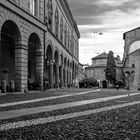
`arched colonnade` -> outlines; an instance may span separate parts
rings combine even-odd
[[[78,73],[78,64],[71,58],[67,56],[56,47],[55,47],[51,44],[45,44],[45,48],[44,50],[44,45],[39,33],[33,31],[28,33],[28,35],[26,35],[26,40],[23,36],[21,29],[18,24],[11,20],[5,20],[0,29],[0,82],[1,84],[3,80],[5,80],[7,85],[7,89],[9,88],[11,80],[12,81],[14,81],[15,85],[15,90],[20,91],[27,89],[30,90],[42,90],[44,86],[44,80],[47,80],[48,84],[47,88],[51,88],[66,87],[69,85],[72,85],[75,81],[76,77]]]

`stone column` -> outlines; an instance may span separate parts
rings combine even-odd
[[[53,62],[51,60],[50,65],[50,88],[53,88]]]
[[[73,80],[72,75],[72,68],[70,72],[70,77],[71,83],[72,85],[72,78]]]
[[[36,81],[41,91],[42,89],[43,91],[43,75],[44,71],[43,73],[44,69],[44,63],[43,54],[43,50],[41,49],[37,49],[36,54],[36,80],[38,81]]]
[[[71,79],[70,81],[70,67],[68,70],[68,81],[70,84]]]
[[[69,70],[69,81],[71,84],[71,67]]]
[[[27,87],[28,81],[28,47],[20,42],[16,42],[15,47],[15,89],[16,91],[20,91],[24,92],[26,91],[28,86]]]
[[[56,88],[60,87],[59,86],[59,64],[56,64]]]
[[[46,74],[47,79],[48,77],[48,83],[50,80],[49,76],[50,70],[50,63],[51,62],[47,61]]]
[[[67,83],[69,83],[69,68],[67,68]]]
[[[2,76],[1,67],[1,56],[2,58],[1,49],[2,45],[1,44],[1,33],[0,35],[0,86],[1,84],[1,74]]]
[[[73,85],[75,83],[74,79],[75,81],[75,71],[73,69],[73,80],[72,78],[73,81]]]
[[[67,68],[65,68],[65,87],[67,87]]]
[[[63,74],[63,66],[61,66],[61,87],[64,87],[64,83]]]

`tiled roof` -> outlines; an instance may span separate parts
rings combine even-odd
[[[105,64],[99,64],[97,65],[91,65],[87,67],[85,67],[85,69],[96,68],[106,68],[107,65]]]
[[[92,57],[92,61],[94,59],[99,59],[106,58],[107,59],[108,54],[104,52],[100,54],[93,58]]]

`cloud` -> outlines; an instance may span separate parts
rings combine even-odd
[[[102,23],[104,19],[100,18],[105,15],[107,14],[105,13],[116,11],[118,10],[124,12],[128,12],[135,9],[139,8],[140,2],[140,1],[136,0],[116,0],[118,1],[114,0],[85,0],[87,1],[81,0],[68,0],[70,4],[72,12],[77,21],[78,25],[93,24],[102,24]]]
[[[123,39],[123,33],[128,31],[139,26],[140,26],[140,1],[138,0],[85,0],[68,0],[69,3],[72,10],[73,15],[76,20],[77,21],[81,36],[80,43],[80,62],[86,62],[84,61],[90,62],[92,57],[97,54],[93,52],[102,52],[105,50],[107,51],[112,49],[112,50],[121,54],[122,57],[123,51],[124,42]],[[103,35],[98,37],[93,33],[96,32],[103,32]]]

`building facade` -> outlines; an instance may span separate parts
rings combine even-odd
[[[46,80],[48,84],[48,88],[58,88],[59,86],[63,87],[67,87],[67,84],[74,81],[78,76],[79,52],[79,42],[80,34],[75,21],[73,17],[68,4],[67,1],[59,0],[6,0],[0,2],[0,52],[0,84],[5,80],[8,88],[11,81],[14,81],[16,91],[23,91],[34,88],[38,90],[42,90],[44,86],[44,81]]]
[[[87,78],[92,78],[90,77],[97,79],[98,81],[102,81],[106,80],[105,73],[105,71],[107,63],[107,53],[103,52],[103,53],[93,58],[92,59],[92,65],[85,68],[85,73]]]
[[[131,30],[125,33],[124,34],[124,39],[125,43],[124,48],[124,59],[123,70],[125,74],[125,78],[126,86],[130,88],[130,89],[134,89],[136,90],[140,88],[140,28],[136,28],[136,29]]]
[[[85,68],[85,74],[87,78],[94,78],[98,81],[100,86],[103,87],[107,87],[103,85],[107,85],[106,74],[107,60],[108,54],[104,52],[102,53],[97,56],[93,58],[92,59],[92,65]],[[116,71],[116,80],[119,81],[123,82],[123,69],[121,60],[119,58],[115,57]]]
[[[79,82],[83,80],[85,77],[85,70],[82,64],[80,62],[79,64],[79,68],[78,77],[79,81],[78,79]]]

